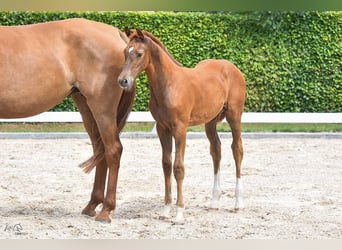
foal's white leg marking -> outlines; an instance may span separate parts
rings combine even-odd
[[[180,225],[184,224],[184,215],[183,217],[184,208],[178,207],[177,208],[176,212],[176,216],[175,218],[172,222],[175,224]]]
[[[236,199],[235,208],[236,210],[244,208],[243,200],[242,195],[243,189],[242,182],[240,178],[237,178],[236,181],[236,186],[235,193]]]
[[[212,198],[211,202],[210,207],[214,209],[218,209],[219,207],[219,201],[221,193],[220,188],[220,172],[218,171],[219,172],[215,175],[214,176],[214,184],[212,192]]]
[[[170,215],[171,205],[165,205],[162,210],[160,214],[160,219],[166,219],[170,218]]]

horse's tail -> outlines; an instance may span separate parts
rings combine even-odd
[[[104,158],[104,146],[102,140],[100,136],[98,136],[96,141],[93,142],[93,147],[94,149],[93,156],[91,157],[87,160],[79,165],[79,167],[83,169],[84,172],[88,174],[89,173],[95,168],[95,166],[99,164],[99,162],[103,160]]]
[[[117,112],[117,126],[120,133],[126,123],[128,116],[131,111],[133,105],[136,89],[136,83],[134,80],[134,84],[130,91],[124,90],[121,96]],[[91,157],[86,161],[80,164],[79,167],[82,168],[85,173],[90,173],[100,161],[104,160],[104,155],[105,151],[103,143],[99,133],[99,132],[94,119],[94,125],[92,131],[97,139],[93,143],[94,152],[92,157]]]
[[[129,90],[123,90],[123,91],[119,104],[117,114],[117,126],[120,133],[126,123],[128,117],[132,109],[133,104],[136,91],[136,81],[134,81],[132,88]]]

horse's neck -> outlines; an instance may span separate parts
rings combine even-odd
[[[171,80],[172,76],[175,72],[179,72],[181,69],[181,67],[175,63],[173,59],[158,45],[151,41],[151,57],[149,65],[146,69],[146,73],[149,81],[150,87],[152,94],[156,94],[160,96],[158,93],[162,93],[174,83]]]

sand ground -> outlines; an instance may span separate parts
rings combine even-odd
[[[275,137],[259,139],[243,138],[244,149],[243,176],[245,210],[234,212],[235,170],[230,149],[231,139],[222,139],[221,189],[222,187],[221,205],[219,210],[209,209],[213,179],[213,172],[208,142],[205,138],[187,139],[185,162],[184,196],[186,208],[184,215],[187,222],[183,225],[173,225],[170,220],[159,220],[159,213],[163,206],[164,184],[161,162],[161,150],[158,138],[123,138],[124,153],[122,157],[117,194],[117,208],[111,215],[113,223],[107,224],[95,222],[93,218],[81,215],[81,211],[90,198],[94,173],[85,174],[76,166],[91,156],[92,150],[88,139],[24,139],[2,139],[0,146],[0,239],[60,239],[81,238],[142,239],[341,239],[342,232],[342,138],[279,138]],[[173,181],[173,194],[175,202],[175,181]],[[175,216],[175,206],[171,213]]]

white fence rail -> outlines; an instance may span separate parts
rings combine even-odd
[[[342,113],[252,113],[246,112],[248,113],[243,113],[242,120],[243,123],[342,123]],[[81,115],[77,112],[45,112],[31,117],[16,119],[0,119],[0,122],[5,122],[9,123],[14,122],[77,122],[82,122]],[[150,112],[131,112],[128,119],[128,122],[155,122]]]

